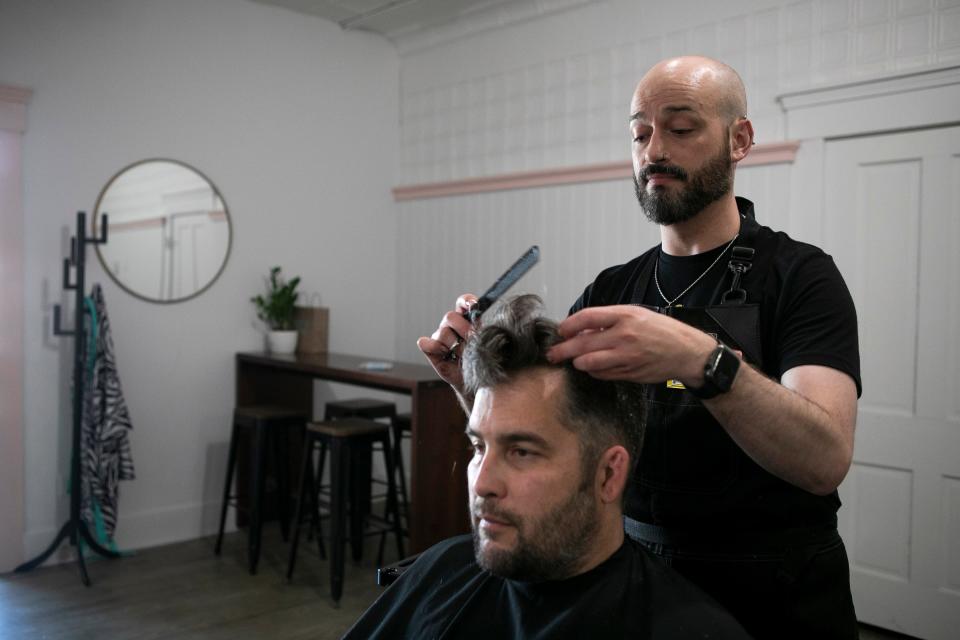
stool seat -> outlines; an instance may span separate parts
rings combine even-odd
[[[307,424],[307,431],[328,436],[334,438],[347,438],[388,433],[389,425],[359,418],[342,418],[337,420],[320,422],[312,422]]]
[[[234,409],[234,422],[249,427],[255,426],[256,421],[273,421],[296,420],[306,422],[307,418],[306,414],[302,411],[287,407],[271,405],[251,405],[247,406],[239,406]]]
[[[384,418],[393,418],[396,413],[395,403],[371,398],[354,398],[354,399],[330,401],[325,404],[324,420],[330,420],[348,417],[359,417],[371,419]]]

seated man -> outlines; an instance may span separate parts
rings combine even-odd
[[[744,638],[748,636],[734,619],[701,591],[623,534],[622,503],[624,488],[642,438],[642,399],[633,384],[600,381],[567,365],[550,365],[544,354],[558,339],[555,323],[540,316],[540,300],[534,296],[520,296],[485,314],[483,327],[468,342],[462,362],[466,386],[476,396],[467,430],[474,454],[467,471],[473,534],[445,540],[423,553],[347,632],[346,638],[649,638]]]

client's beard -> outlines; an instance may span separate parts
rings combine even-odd
[[[573,575],[587,553],[591,545],[596,544],[596,533],[599,527],[600,515],[597,501],[588,488],[579,487],[568,500],[535,521],[496,509],[495,505],[475,505],[475,510],[505,521],[517,528],[517,540],[514,549],[483,549],[481,533],[477,530],[476,515],[472,519],[475,557],[480,567],[500,577],[530,582],[564,579]]]

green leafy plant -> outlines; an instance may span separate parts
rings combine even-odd
[[[265,295],[257,295],[251,298],[257,310],[258,318],[266,323],[270,329],[276,331],[293,329],[294,311],[299,294],[296,289],[300,281],[300,277],[295,277],[286,282],[281,273],[281,267],[276,266],[271,268]]]

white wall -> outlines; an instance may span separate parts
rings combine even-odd
[[[22,150],[22,135],[26,122],[25,115],[29,92],[0,86],[0,298],[4,303],[0,308],[0,488],[0,513],[4,514],[0,522],[0,572],[17,565],[22,560],[24,519],[23,414],[23,275],[23,228],[21,160]]]
[[[814,87],[960,63],[960,0],[731,0],[724,3],[680,0],[666,4],[625,0],[600,0],[562,12],[499,29],[482,29],[468,37],[432,37],[433,46],[415,41],[401,42],[401,115],[400,182],[405,185],[629,159],[628,106],[633,87],[648,67],[664,57],[688,53],[714,55],[734,66],[744,78],[758,143],[783,140],[787,128],[776,95]],[[543,294],[552,313],[560,316],[601,268],[631,258],[658,241],[655,227],[646,223],[633,198],[630,180],[403,202],[399,207],[397,354],[402,358],[418,358],[413,338],[433,330],[441,314],[463,290],[479,293],[529,244],[540,243],[543,262],[517,288]],[[740,169],[735,191],[756,201],[760,221],[814,242],[820,229],[811,211],[820,204],[819,192],[811,192],[809,177],[818,176],[821,142],[805,140],[795,164]]]
[[[305,292],[320,292],[322,303],[331,308],[331,348],[383,358],[393,355],[394,329],[382,301],[393,301],[396,223],[391,199],[397,142],[398,62],[395,47],[376,35],[343,32],[331,22],[238,0],[93,0],[89,2],[5,0],[0,5],[0,81],[34,89],[24,141],[25,276],[24,280],[26,552],[31,557],[48,543],[68,514],[65,487],[69,450],[69,341],[50,336],[51,305],[69,300],[61,294],[61,262],[77,209],[91,211],[101,188],[119,168],[145,157],[169,157],[191,164],[210,177],[223,194],[234,224],[234,245],[225,272],[209,291],[185,304],[157,305],[137,300],[118,289],[102,272],[91,247],[88,281],[103,284],[112,324],[120,374],[135,427],[131,437],[138,479],[121,485],[119,546],[136,547],[196,536],[215,523],[234,397],[233,353],[262,347],[249,297],[258,291],[271,264],[302,277]]]

